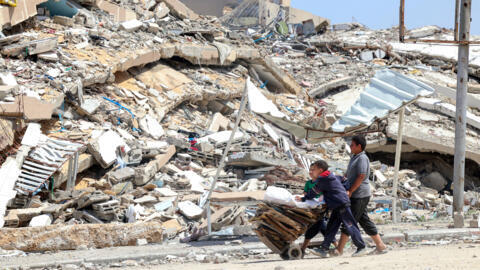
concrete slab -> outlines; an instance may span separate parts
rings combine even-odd
[[[452,155],[454,155],[454,142],[455,135],[454,131],[440,127],[436,127],[420,123],[406,122],[403,137],[403,142],[413,146],[421,152],[434,152]],[[480,147],[478,144],[478,139],[467,135],[466,142],[466,158],[474,161],[480,165]],[[398,126],[398,122],[391,122],[387,127],[387,136],[395,140],[397,139]]]
[[[222,114],[217,112],[217,113],[214,114],[210,124],[209,123],[208,131],[213,132],[217,132],[221,130],[225,130],[227,129],[230,122],[230,120],[222,115]]]
[[[289,161],[268,156],[268,155],[262,152],[252,152],[248,153],[244,152],[239,152],[241,153],[236,153],[228,156],[227,165],[246,167],[250,167],[273,166],[286,166],[291,165]]]
[[[159,243],[163,240],[162,235],[162,230],[159,223],[155,222],[146,223],[138,222],[139,223],[127,224],[123,223],[101,224],[56,225],[43,227],[30,227],[14,229],[0,229],[0,248],[9,250],[14,249],[31,252],[36,251],[59,250],[75,250],[82,246],[93,248],[101,248],[117,246],[135,246],[138,238],[146,238],[152,243]]]
[[[308,92],[309,96],[311,97],[322,96],[327,95],[328,91],[344,86],[346,86],[351,83],[355,81],[355,77],[348,76],[350,77],[341,78],[331,81],[321,85],[318,87]]]
[[[443,102],[440,100],[432,98],[421,98],[415,103],[421,108],[438,112],[454,118],[456,117],[456,109],[455,105]],[[480,130],[480,118],[472,113],[467,111],[467,124]]]

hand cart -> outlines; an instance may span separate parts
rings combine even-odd
[[[283,205],[263,202],[259,205],[255,216],[250,221],[255,225],[253,229],[263,243],[275,253],[279,254],[283,260],[292,260],[301,259],[303,255],[300,246],[294,242],[307,231],[307,229],[315,223],[326,214],[326,210],[325,206],[313,209],[305,209],[292,207]]]

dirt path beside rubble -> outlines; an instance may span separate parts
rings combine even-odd
[[[154,266],[145,266],[122,269],[168,269],[175,270],[181,268],[185,269],[208,270],[235,269],[262,270],[285,269],[283,270],[306,269],[338,270],[380,269],[397,270],[469,270],[479,269],[480,261],[480,244],[456,244],[458,245],[438,246],[430,246],[414,248],[392,250],[388,254],[372,256],[367,256],[360,258],[353,258],[348,254],[341,257],[324,259],[320,259],[312,255],[307,256],[304,260],[296,261],[282,261],[277,255],[270,255],[264,259],[251,259],[240,261],[234,261],[223,264],[203,264],[197,263],[177,264],[173,264]]]

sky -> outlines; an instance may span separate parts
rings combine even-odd
[[[290,0],[293,7],[309,11],[314,14],[330,19],[332,24],[350,22],[358,22],[363,24],[372,29],[380,29],[389,28],[393,26],[398,26],[399,20],[399,6],[400,0]],[[428,25],[436,25],[450,29],[454,29],[455,0],[406,0],[405,9],[405,22],[407,29],[411,29]],[[480,35],[480,1],[472,0],[472,15],[471,34]]]

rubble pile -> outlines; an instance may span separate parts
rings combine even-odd
[[[0,111],[2,132],[0,136],[0,227],[6,227],[5,234],[13,231],[26,242],[22,245],[7,237],[0,241],[0,248],[34,251],[137,244],[136,239],[146,239],[147,244],[175,238],[185,242],[196,240],[205,235],[207,226],[205,196],[210,189],[237,118],[240,122],[211,198],[212,228],[217,235],[252,234],[248,220],[253,217],[268,185],[282,187],[296,194],[302,193],[311,162],[325,158],[337,174],[345,172],[350,153],[347,141],[338,134],[313,142],[295,136],[290,129],[281,127],[268,120],[267,113],[312,129],[332,132],[332,127],[352,106],[376,71],[388,68],[432,86],[436,91],[433,97],[419,99],[407,108],[404,150],[399,191],[402,218],[404,222],[438,219],[450,220],[452,208],[451,186],[453,171],[448,163],[453,151],[454,122],[450,110],[456,91],[448,87],[454,82],[453,60],[446,56],[438,56],[434,44],[430,54],[415,44],[397,44],[396,29],[374,31],[357,24],[327,26],[329,21],[299,23],[282,21],[281,11],[272,24],[261,22],[249,27],[233,26],[216,17],[200,15],[178,0],[145,1],[129,0],[116,1],[68,0],[72,5],[63,6],[64,1],[39,1],[35,14],[18,23],[22,30],[15,27],[3,31],[9,35],[0,38]],[[394,113],[390,112],[373,133],[368,131],[368,152],[372,161],[372,187],[374,191],[370,211],[383,222],[391,221],[393,170],[391,157],[394,153],[398,122]],[[467,208],[476,212],[480,207],[478,188],[479,162],[480,97],[471,92],[470,97],[467,163]],[[431,28],[424,31],[411,31],[410,36],[452,35],[450,30]],[[102,228],[116,234],[108,241],[87,241]],[[77,231],[81,232],[72,243],[54,243],[48,239],[68,238]],[[241,97],[247,91],[248,110],[239,116]],[[478,65],[472,63],[472,90],[477,88]],[[125,230],[135,230],[128,239],[116,239]],[[36,227],[49,225],[51,229],[40,232]],[[44,241],[46,245],[35,245],[34,241]],[[310,23],[317,24],[308,32]]]

